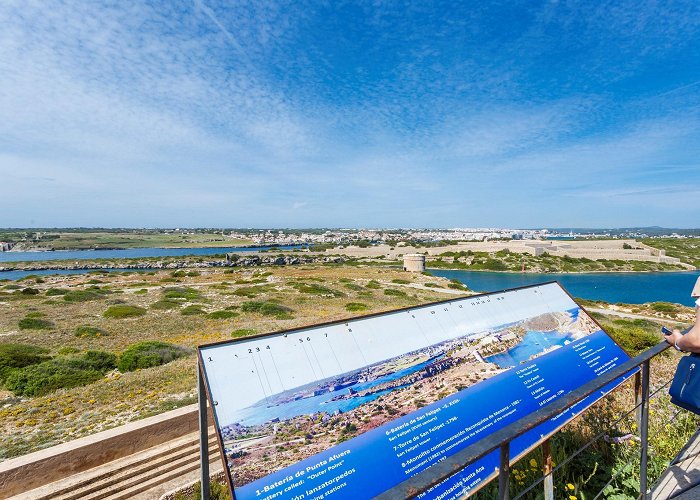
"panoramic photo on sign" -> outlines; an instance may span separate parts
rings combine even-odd
[[[336,323],[200,347],[200,360],[213,407],[229,480],[235,499],[353,499],[374,497],[501,428],[541,408],[629,359],[626,353],[588,316],[556,282],[453,300]],[[472,464],[420,496],[424,498],[454,499],[485,482],[493,473],[498,461],[497,451]],[[511,457],[522,455],[620,382],[622,378],[511,443]]]

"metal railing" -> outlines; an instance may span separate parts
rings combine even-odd
[[[376,497],[379,500],[403,500],[415,497],[492,452],[500,449],[500,458],[498,470],[498,500],[509,500],[510,464],[510,443],[518,437],[567,410],[572,406],[614,381],[635,370],[634,379],[635,406],[614,423],[615,425],[635,412],[640,435],[640,498],[644,500],[648,498],[649,483],[647,474],[648,456],[649,399],[671,382],[667,382],[650,394],[649,388],[650,374],[650,360],[670,347],[667,342],[661,342],[548,405],[476,442],[418,474],[409,478]],[[575,456],[583,451],[604,435],[600,433],[553,468],[549,439],[541,443],[544,459],[544,474],[527,488],[519,493],[513,500],[519,499],[538,485],[544,483],[545,500],[553,500],[553,475]],[[199,368],[198,377],[200,416],[200,445],[202,500],[209,500],[209,471],[207,402],[206,393]],[[604,488],[616,478],[616,473],[606,484]],[[625,469],[629,462],[618,473]],[[602,489],[596,498],[602,494]]]
[[[668,343],[662,342],[591,381],[550,404],[474,443],[418,474],[409,478],[387,491],[377,496],[377,500],[401,500],[413,498],[443,481],[477,460],[496,450],[500,450],[500,458],[498,470],[498,500],[509,500],[510,462],[510,444],[513,440],[563,412],[582,400],[619,378],[639,368],[635,374],[634,386],[635,390],[635,406],[617,422],[636,411],[640,437],[640,498],[644,499],[648,498],[649,483],[647,474],[648,456],[648,441],[650,360],[670,347]],[[539,484],[544,482],[545,500],[553,499],[553,474],[569,461],[577,454],[583,451],[603,434],[594,438],[556,467],[552,468],[551,453],[548,439],[542,444],[545,464],[544,475],[526,489],[518,494],[514,500],[521,497]],[[668,382],[654,392],[656,393],[668,384]],[[615,477],[614,475],[606,485],[611,484]]]

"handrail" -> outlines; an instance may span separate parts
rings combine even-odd
[[[539,425],[558,415],[580,401],[622,376],[637,368],[670,347],[667,342],[663,341],[658,344],[585,384],[561,398],[538,410],[510,424],[488,436],[446,458],[418,474],[409,478],[374,498],[380,500],[401,500],[414,497],[458,472],[473,462],[492,452]]]

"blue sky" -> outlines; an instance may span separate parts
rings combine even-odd
[[[541,227],[700,226],[700,3],[693,1],[368,2],[197,1],[130,2],[4,0],[0,6],[0,226],[413,227]]]

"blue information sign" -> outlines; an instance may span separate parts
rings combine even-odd
[[[460,299],[337,323],[201,347],[200,357],[214,411],[232,492],[237,500],[307,499],[311,500],[372,498],[471,444],[541,408],[629,359],[626,353],[555,283],[541,285]],[[423,494],[419,497],[445,500],[459,498],[491,477],[498,463],[497,453],[491,453]],[[511,443],[511,457],[523,454],[621,382],[622,378]]]

